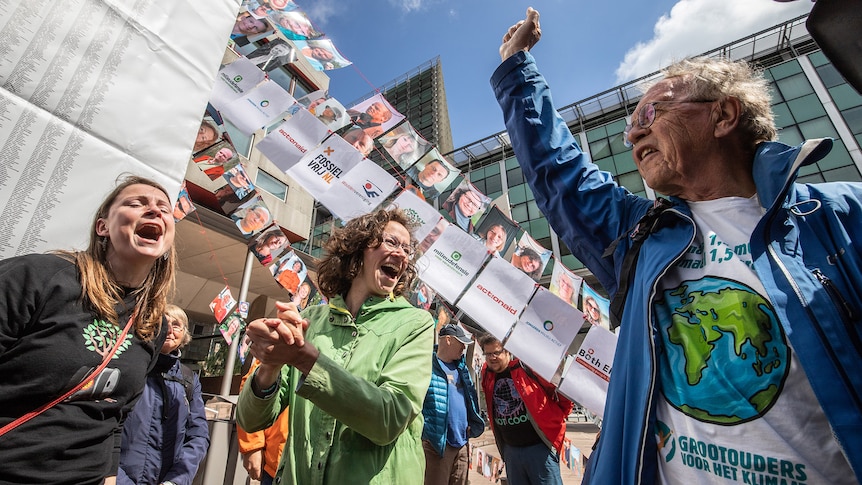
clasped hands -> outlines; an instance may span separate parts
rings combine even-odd
[[[305,341],[305,333],[310,323],[301,316],[295,303],[276,302],[277,318],[260,318],[249,323],[246,334],[251,339],[250,351],[254,357],[261,362],[261,366],[256,375],[257,384],[263,388],[267,387],[274,382],[283,364],[298,368],[303,374],[307,374],[317,359],[319,352],[311,343]]]

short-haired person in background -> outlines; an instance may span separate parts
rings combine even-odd
[[[424,196],[428,199],[432,199],[438,196],[439,192],[435,186],[436,184],[441,182],[449,176],[449,170],[441,160],[435,159],[431,159],[420,171],[416,165],[408,169],[407,173],[413,180],[417,182],[417,186],[422,190]]]
[[[465,351],[472,340],[459,325],[446,324],[439,331],[438,343],[432,356],[432,372],[431,383],[426,394],[423,408],[424,426],[422,434],[426,464],[424,485],[466,485],[468,481],[469,455],[468,439],[480,436],[484,431],[485,423],[479,413],[478,395],[465,360]]]
[[[144,392],[123,425],[120,465],[117,481],[117,485],[190,485],[209,447],[209,430],[198,376],[180,362],[181,349],[191,341],[187,315],[182,309],[174,305],[167,305],[165,312],[169,332],[155,366],[148,376]]]
[[[236,22],[231,34],[232,39],[249,35],[259,34],[270,30],[270,26],[265,20],[256,18],[248,12],[242,12],[237,18]]]
[[[558,393],[554,386],[530,370],[503,348],[501,342],[488,333],[478,339],[486,360],[482,369],[481,380],[489,417],[497,446],[505,465],[508,483],[512,485],[562,485],[559,458],[566,432],[566,420],[573,408],[573,403]]]
[[[425,467],[421,437],[423,422],[419,417],[430,380],[434,321],[428,312],[414,308],[402,295],[415,278],[415,242],[410,231],[411,222],[402,210],[379,210],[350,220],[343,228],[335,228],[325,247],[325,253],[318,267],[318,287],[330,304],[311,306],[299,314],[294,303],[276,303],[278,319],[259,319],[249,323],[247,334],[252,341],[250,351],[262,363],[238,397],[237,422],[248,431],[269,427],[283,410],[288,408],[290,429],[280,468],[282,483],[314,483],[387,485],[420,483]]]
[[[168,294],[174,283],[175,263],[173,203],[163,186],[144,177],[128,176],[103,200],[92,221],[89,246],[83,251],[67,251],[11,257],[0,261],[0,427],[4,427],[88,381],[85,387],[0,437],[0,483],[55,483],[100,484],[118,474],[121,424],[144,389],[148,371],[155,365],[166,337],[167,325],[162,323]],[[115,347],[116,352],[102,372],[90,380],[88,374],[100,366]]]

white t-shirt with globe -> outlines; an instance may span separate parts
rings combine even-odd
[[[749,198],[734,197],[690,203],[698,234],[686,253],[661,280],[652,313],[659,332],[657,414],[655,434],[658,445],[659,482],[667,484],[856,484],[853,472],[835,440],[821,408],[752,266],[748,240],[763,211],[756,196]]]

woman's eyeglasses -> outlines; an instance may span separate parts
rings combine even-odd
[[[382,242],[391,250],[396,250],[400,248],[407,256],[412,256],[415,251],[415,246],[411,243],[402,243],[398,241],[395,237],[390,235],[384,234],[382,237]]]

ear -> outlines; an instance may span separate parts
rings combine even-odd
[[[95,225],[96,233],[99,236],[105,237],[109,236],[107,225],[103,218],[98,218]]]
[[[741,114],[741,104],[738,98],[734,97],[728,97],[718,102],[718,110],[712,112],[716,119],[716,123],[714,131],[715,138],[723,138],[733,133],[739,125]]]

